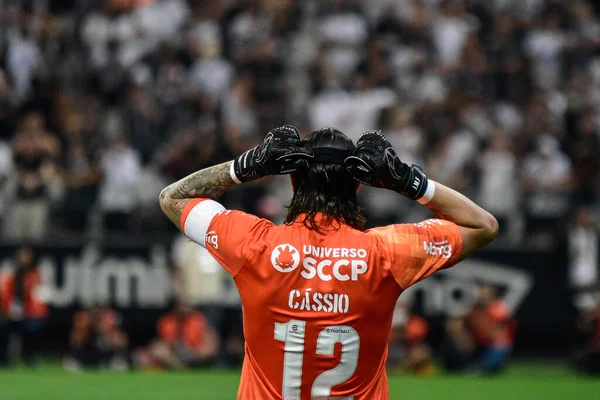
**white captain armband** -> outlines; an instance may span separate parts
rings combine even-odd
[[[219,203],[213,200],[207,199],[198,199],[189,202],[184,209],[181,218],[181,222],[180,224],[182,231],[188,238],[206,248],[206,237],[210,223],[215,216],[226,209]]]

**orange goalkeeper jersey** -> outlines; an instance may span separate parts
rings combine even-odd
[[[187,236],[206,247],[219,263],[233,276],[241,297],[246,351],[237,399],[260,400],[283,399],[288,400],[329,399],[380,400],[389,398],[385,367],[388,341],[394,308],[398,297],[403,290],[440,269],[452,266],[460,257],[462,241],[458,226],[448,221],[433,219],[416,224],[399,224],[360,232],[345,225],[337,227],[323,225],[323,234],[307,229],[300,221],[287,225],[276,225],[266,220],[238,211],[227,211],[212,200],[196,200],[187,205],[180,224]]]

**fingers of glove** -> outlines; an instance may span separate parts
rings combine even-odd
[[[371,130],[365,132],[360,136],[358,140],[357,145],[365,141],[387,141],[385,137],[381,131],[379,130]]]
[[[300,141],[300,135],[296,127],[292,125],[285,125],[274,129],[269,132],[277,141],[283,141],[298,144]]]
[[[354,153],[354,155],[364,156],[365,154],[375,158],[382,158],[386,149],[391,147],[391,144],[385,140],[374,139],[376,140],[366,140],[358,144]]]
[[[359,140],[363,138],[368,137],[372,135],[375,135],[384,139],[385,139],[385,137],[382,132],[381,130],[368,130],[361,134],[361,135],[359,138]]]

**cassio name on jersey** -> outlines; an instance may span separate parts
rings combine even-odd
[[[271,254],[271,261],[274,268],[280,272],[287,273],[294,271],[299,265],[303,265],[300,274],[302,277],[309,280],[317,277],[323,281],[330,281],[334,279],[340,281],[357,281],[361,275],[367,272],[368,266],[365,260],[368,254],[366,250],[361,248],[340,248],[318,247],[310,245],[303,245],[302,250],[302,258],[299,251],[293,246],[289,244],[280,244],[274,248]]]
[[[308,311],[313,311],[329,313],[347,313],[350,306],[350,298],[347,294],[341,293],[330,293],[312,292],[312,288],[307,289],[302,291],[294,289],[289,292],[288,303],[288,307],[293,310]]]

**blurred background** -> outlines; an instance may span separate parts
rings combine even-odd
[[[499,218],[500,237],[475,257],[408,290],[398,303],[390,343],[389,369],[419,374],[440,374],[447,370],[469,373],[501,373],[510,362],[534,359],[586,373],[600,372],[599,210],[600,200],[600,1],[585,0],[338,0],[316,1],[265,0],[0,0],[0,364],[35,366],[56,360],[69,372],[98,367],[112,369],[184,369],[197,366],[238,367],[243,356],[241,308],[233,282],[205,250],[183,238],[160,212],[157,195],[164,186],[194,171],[230,159],[258,143],[271,128],[292,123],[303,132],[332,125],[356,140],[364,130],[381,129],[406,163],[421,164],[430,177],[463,192]],[[224,205],[281,223],[292,193],[287,177],[272,177],[234,188],[221,199]],[[391,192],[362,188],[360,196],[371,226],[427,219],[426,209]]]

